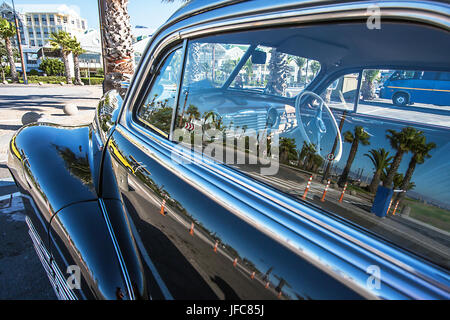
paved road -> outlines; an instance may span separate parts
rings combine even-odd
[[[39,122],[50,122],[68,125],[74,125],[90,123],[94,115],[95,108],[102,93],[100,86],[87,86],[83,87],[73,86],[46,85],[42,86],[32,85],[0,85],[0,200],[0,223],[0,300],[7,299],[56,299],[54,292],[34,250],[25,221],[27,207],[20,196],[13,197],[11,203],[9,195],[18,192],[6,166],[8,144],[14,132],[22,126],[22,118],[26,113],[35,112],[40,115]],[[64,114],[63,108],[66,103],[76,104],[80,112],[76,115],[70,116]]]

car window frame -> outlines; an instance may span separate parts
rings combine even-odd
[[[157,134],[165,139],[170,140],[173,131],[174,117],[177,108],[180,95],[181,83],[184,72],[184,68],[186,52],[186,41],[176,44],[167,48],[155,58],[160,61],[154,69],[144,81],[144,86],[139,94],[139,96],[134,103],[131,110],[131,117],[134,124],[145,130],[147,130]],[[178,50],[182,50],[182,59],[179,67],[180,77],[177,82],[174,105],[173,107],[170,128],[169,132],[167,133],[146,121],[139,116],[138,113],[142,105],[147,98],[153,87],[157,78],[160,74],[161,69],[163,68],[169,56]]]

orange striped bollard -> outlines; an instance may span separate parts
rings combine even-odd
[[[309,179],[303,195],[302,198],[304,201],[306,198],[306,196],[310,188],[311,183],[313,176],[311,175]]]
[[[397,200],[396,204],[393,211],[393,212],[394,217],[399,204],[399,200]]]
[[[166,201],[167,200],[163,199],[161,206],[160,214],[164,216],[165,216],[165,207]]]
[[[390,211],[391,206],[393,201],[393,199],[391,198],[387,211],[386,215],[388,215]]]
[[[214,247],[214,252],[216,252],[217,254],[218,241],[216,241]]]
[[[236,267],[237,263],[237,258],[235,258],[233,262],[233,267]]]
[[[339,203],[343,203],[342,202],[347,186],[347,181],[344,186],[343,190],[339,199]]]
[[[192,235],[194,235],[194,223],[191,223],[191,227],[189,233]]]
[[[330,181],[331,182],[329,178],[328,181],[323,193],[321,200],[321,202],[324,202],[325,201],[325,197],[328,189],[330,185]]]
[[[251,276],[252,281],[255,277],[255,270],[251,275]]]

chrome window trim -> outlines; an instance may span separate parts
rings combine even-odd
[[[441,12],[450,6],[441,3],[417,1],[402,2],[398,1],[365,1],[367,2],[337,4],[313,8],[302,8],[290,9],[282,13],[258,13],[254,16],[244,17],[219,17],[213,21],[204,21],[180,27],[170,32],[165,32],[170,26],[157,33],[150,44],[141,62],[140,67],[134,77],[126,98],[116,130],[127,136],[144,137],[148,142],[156,143],[161,147],[172,152],[176,152],[172,142],[164,139],[146,129],[136,125],[130,115],[138,93],[141,89],[145,79],[149,74],[154,61],[166,47],[179,40],[209,35],[225,31],[247,30],[251,28],[298,24],[307,24],[327,21],[360,20],[367,19],[367,7],[372,4],[378,5],[381,9],[381,18],[420,22],[450,30],[450,19]],[[194,163],[199,164],[218,176],[225,177],[234,183],[253,192],[259,196],[274,202],[329,232],[333,233],[335,237],[349,241],[349,246],[355,245],[367,251],[367,258],[374,255],[383,265],[387,264],[390,269],[409,273],[405,276],[413,283],[430,288],[435,291],[440,291],[443,296],[450,298],[448,284],[450,280],[447,271],[396,246],[392,247],[380,237],[362,231],[353,225],[349,226],[335,217],[310,208],[302,203],[291,201],[286,202],[286,196],[276,192],[241,173],[212,164],[207,165],[203,162],[193,159]],[[143,148],[143,152],[150,156],[155,156],[150,150]],[[284,6],[273,5],[270,10],[276,10]],[[259,10],[240,13],[242,15],[248,15]],[[280,217],[272,216],[275,221]]]

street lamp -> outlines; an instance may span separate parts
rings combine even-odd
[[[10,0],[12,1],[14,17],[15,21],[16,30],[18,45],[21,59],[21,63],[23,76],[24,84],[28,84],[28,82],[25,65],[23,54],[23,50],[22,49],[20,31],[18,25],[18,20],[16,14],[15,6],[14,4],[14,0]]]

